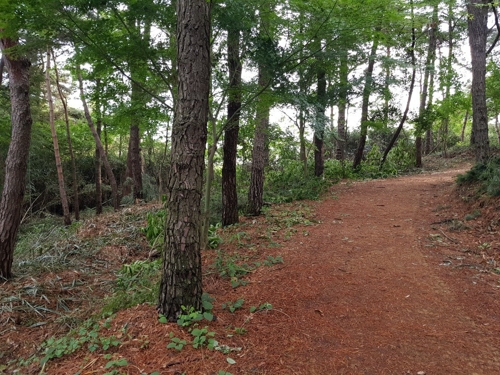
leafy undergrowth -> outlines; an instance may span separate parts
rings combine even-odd
[[[0,294],[0,333],[3,339],[0,343],[0,373],[52,373],[57,360],[72,355],[82,359],[82,366],[88,365],[84,357],[98,352],[104,373],[117,374],[128,364],[126,359],[117,357],[118,348],[130,342],[138,345],[138,352],[147,347],[152,339],[129,331],[126,326],[115,327],[114,314],[134,306],[154,314],[157,297],[161,262],[155,250],[157,243],[148,242],[146,230],[148,213],[159,212],[159,207],[150,205],[133,207],[87,219],[68,228],[62,228],[46,220],[33,226],[23,239],[16,255],[15,280],[3,284]],[[272,310],[272,301],[263,301],[239,292],[248,282],[248,276],[260,272],[271,272],[286,261],[280,254],[280,248],[294,238],[308,236],[308,227],[315,224],[313,208],[307,202],[276,205],[268,208],[262,217],[242,218],[242,223],[226,228],[212,228],[212,239],[218,249],[203,251],[204,284],[206,290],[225,291],[236,296],[233,300],[217,301],[217,317],[245,310],[247,316],[238,323],[230,323],[224,335],[244,336],[246,320]],[[207,346],[212,334],[209,321],[197,322],[190,331],[165,325],[177,351],[186,346],[192,350]],[[219,353],[228,353],[238,348],[237,344],[224,343],[217,336],[209,347]],[[197,315],[195,311],[186,311],[187,315]]]
[[[16,280],[3,284],[0,293],[0,373],[47,374],[87,373],[110,374],[198,373],[205,360],[218,364],[217,375],[229,375],[236,361],[245,361],[242,349],[258,351],[254,339],[266,334],[266,329],[289,317],[272,299],[264,299],[257,283],[274,278],[274,274],[287,265],[283,250],[289,245],[308,241],[309,230],[317,224],[314,204],[307,201],[268,206],[261,217],[241,218],[241,223],[227,228],[214,228],[211,237],[218,248],[202,252],[206,308],[204,313],[186,309],[178,324],[166,323],[156,312],[157,287],[161,265],[157,257],[158,232],[146,230],[149,217],[159,217],[159,206],[137,206],[85,220],[66,229],[46,223],[32,227],[16,255]],[[436,217],[428,245],[438,248],[467,243],[462,250],[474,259],[482,259],[481,270],[495,272],[500,264],[499,251],[495,238],[499,220],[497,198],[486,198],[468,185],[435,210]],[[446,163],[446,167],[462,165],[468,158],[460,156],[455,159],[435,160],[436,170],[440,163]],[[163,356],[161,368],[146,365],[159,355]],[[254,373],[261,373],[260,364],[256,362]],[[433,161],[427,158],[427,165],[433,165]]]

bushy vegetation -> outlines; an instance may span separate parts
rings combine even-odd
[[[158,297],[159,291],[159,280],[161,273],[161,259],[157,259],[153,261],[148,260],[136,261],[130,264],[123,265],[118,272],[113,295],[107,299],[106,304],[103,308],[103,313],[114,313],[120,310],[143,303],[155,303]]]
[[[296,200],[310,199],[315,200],[319,198],[322,193],[330,183],[326,178],[313,176],[313,173],[304,173],[304,169],[303,162],[296,160],[287,160],[282,163],[279,169],[274,169],[269,171],[266,178],[265,200],[271,203],[277,203],[290,202]],[[314,171],[314,166],[309,164],[308,169]]]
[[[485,193],[491,196],[500,196],[500,157],[496,157],[485,163],[479,163],[475,165],[467,172],[458,176],[456,182],[460,185],[475,183],[479,184],[479,193]]]

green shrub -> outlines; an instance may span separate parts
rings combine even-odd
[[[281,203],[309,199],[314,200],[319,199],[320,195],[325,191],[329,184],[325,178],[315,176],[311,173],[307,174],[304,171],[303,162],[296,160],[285,160],[279,169],[270,170],[266,175],[266,186],[264,199],[273,203]],[[313,166],[308,169],[312,170]]]
[[[462,185],[473,183],[480,183],[479,193],[485,193],[491,196],[500,196],[500,158],[497,157],[492,159],[486,163],[478,163],[472,167],[469,171],[464,174],[457,175],[457,184]]]

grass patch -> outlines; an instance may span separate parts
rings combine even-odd
[[[135,306],[144,303],[155,303],[158,298],[159,292],[159,283],[162,265],[161,258],[153,261],[146,260],[140,261],[135,261],[134,263],[125,265],[118,271],[113,295],[105,299],[106,304],[101,311],[105,314],[115,313],[120,310]]]

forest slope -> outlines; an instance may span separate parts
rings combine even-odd
[[[138,374],[228,374],[497,374],[500,370],[500,305],[497,261],[500,245],[497,232],[498,216],[494,201],[483,207],[463,203],[467,196],[458,196],[453,180],[459,169],[390,179],[338,184],[321,202],[288,205],[270,210],[265,217],[247,218],[239,225],[223,231],[223,237],[230,238],[221,247],[227,258],[221,258],[222,252],[208,251],[204,254],[205,272],[205,289],[214,300],[215,322],[200,322],[214,333],[221,350],[193,349],[189,344],[192,336],[175,324],[160,324],[153,305],[142,305],[119,312],[103,335],[115,334],[121,344],[107,351],[81,349],[72,355],[48,362],[44,369],[49,374],[95,373]],[[255,267],[245,276],[238,278],[248,283],[233,289],[228,280],[220,276],[220,264],[229,265],[228,259],[250,262],[268,257],[272,260],[265,266]],[[170,333],[188,342],[181,351],[165,348],[171,342]],[[18,341],[17,333],[28,334],[25,328],[7,333],[9,342]],[[241,308],[234,302],[244,299]],[[283,257],[283,263],[271,261]]]

